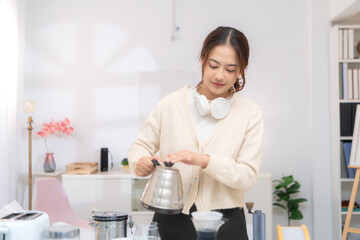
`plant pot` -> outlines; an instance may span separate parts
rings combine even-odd
[[[123,167],[123,172],[126,173],[130,173],[130,169],[129,165],[122,165]]]
[[[56,165],[54,159],[53,153],[46,153],[46,155],[43,167],[45,172],[54,172],[56,169]]]

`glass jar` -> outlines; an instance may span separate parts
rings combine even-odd
[[[146,222],[141,222],[136,224],[133,240],[160,240],[160,235],[159,235],[157,222],[145,223]]]
[[[43,231],[42,238],[42,240],[53,240],[57,239],[66,240],[79,240],[80,233],[80,229],[78,227],[72,226],[51,226]]]

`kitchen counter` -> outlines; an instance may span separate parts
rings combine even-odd
[[[153,213],[142,208],[139,199],[147,182],[150,177],[138,177],[132,174],[128,171],[109,171],[107,172],[100,172],[89,175],[75,175],[63,174],[62,179],[63,185],[75,214],[81,218],[87,220],[92,210],[101,211],[120,211],[132,215],[135,221],[151,221]],[[260,210],[266,214],[266,239],[272,240],[272,177],[269,172],[261,170],[258,180],[254,187],[245,193],[245,202],[254,202],[254,206],[253,211]],[[252,224],[253,215],[248,213],[245,206],[245,215],[247,224]]]

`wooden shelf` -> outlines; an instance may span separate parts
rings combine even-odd
[[[359,103],[360,105],[360,99],[340,99],[339,102],[342,103]]]
[[[360,63],[360,59],[341,59],[340,58],[339,63]]]
[[[353,211],[352,215],[360,215],[360,211]],[[346,216],[347,212],[348,211],[341,211],[341,214],[342,216]]]
[[[346,136],[344,137],[340,137],[340,140],[352,140],[352,136]]]
[[[344,183],[353,183],[354,182],[354,178],[341,178],[341,182]]]

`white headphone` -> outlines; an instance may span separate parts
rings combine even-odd
[[[206,115],[210,113],[215,119],[221,119],[225,117],[228,113],[230,109],[232,97],[230,100],[220,97],[213,100],[212,100],[210,104],[209,101],[204,95],[200,95],[196,89],[195,90],[195,104],[201,116],[202,116]]]

